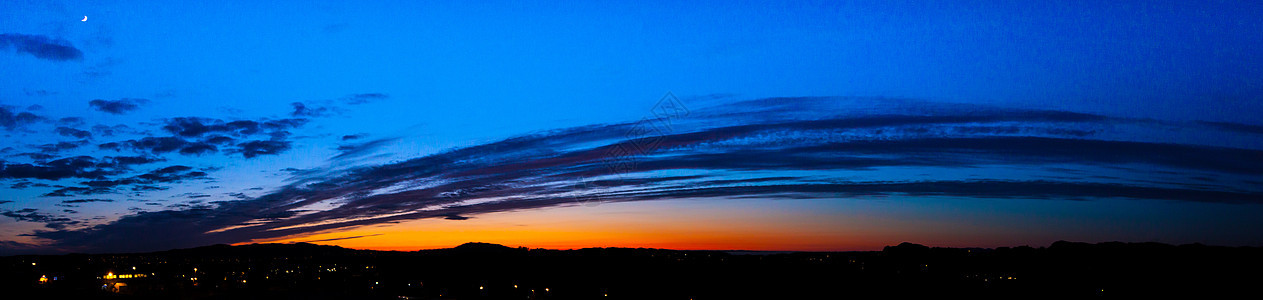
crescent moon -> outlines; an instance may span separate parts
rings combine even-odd
[[[86,22],[88,19],[89,18],[85,15],[81,21],[84,22]]]

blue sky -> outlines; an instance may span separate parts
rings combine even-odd
[[[1262,5],[1227,1],[1203,3],[1128,1],[1107,4],[1015,1],[893,2],[639,2],[564,4],[545,2],[305,2],[172,4],[144,2],[78,2],[6,1],[0,4],[0,69],[7,75],[0,89],[0,132],[4,140],[0,236],[14,251],[153,250],[211,242],[232,243],[354,231],[390,220],[340,224],[351,217],[404,215],[405,220],[451,217],[451,222],[479,222],[478,214],[574,205],[547,199],[598,199],[632,207],[637,201],[700,197],[715,201],[742,196],[719,180],[764,178],[764,188],[738,191],[766,198],[768,207],[785,197],[831,203],[874,194],[905,196],[917,204],[939,196],[972,199],[1059,199],[1147,209],[1146,200],[1178,203],[1140,219],[1120,212],[1092,217],[1092,222],[1152,220],[1104,237],[1049,221],[1028,225],[1046,239],[1149,240],[1257,245],[1263,232],[1249,229],[1226,235],[1221,230],[1257,223],[1239,212],[1258,212],[1263,101]],[[197,213],[235,220],[181,228],[189,238],[127,248],[102,241],[126,234],[126,222],[172,222],[159,216]],[[275,228],[334,222],[316,231],[203,233],[263,220],[252,214],[314,209],[264,205],[272,199],[320,201],[326,216],[305,212],[272,220]],[[464,182],[440,191],[475,197],[450,206],[496,203],[502,206],[419,214],[430,209],[399,193],[438,182]],[[639,167],[623,172],[553,176],[594,166],[594,161],[560,159],[581,153],[634,158]],[[938,212],[960,223],[989,209],[962,203]],[[633,155],[611,154],[618,145],[645,141],[676,143]],[[970,237],[987,247],[1044,240],[981,235]],[[97,169],[76,168],[75,175],[36,175],[21,170],[50,170],[90,161]],[[659,105],[667,92],[689,113],[666,116]],[[547,191],[529,187],[584,186],[586,181],[615,190]],[[970,187],[978,183],[1007,184],[1018,193],[995,193]],[[344,195],[315,195],[311,183],[337,184]],[[486,177],[533,160],[529,174]],[[693,175],[682,182],[646,180],[631,188],[628,178],[666,178]],[[994,211],[999,220],[1036,212],[1037,204],[1025,211]],[[410,169],[409,176],[389,177],[371,170]],[[488,187],[500,187],[520,194],[487,196]],[[949,180],[951,185],[888,185]],[[420,171],[418,160],[447,166]],[[545,139],[522,149],[515,141]],[[646,123],[653,129],[627,136]],[[163,150],[158,142],[184,143]],[[621,188],[657,194],[629,194]]]

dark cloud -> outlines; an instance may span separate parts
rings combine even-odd
[[[116,142],[111,142],[107,143],[99,144],[98,147],[99,150],[111,150],[118,151],[122,149],[123,145],[123,144]]]
[[[115,157],[105,157],[98,166],[106,167],[127,169],[134,165],[140,165],[166,161],[166,159],[150,156],[119,156]]]
[[[104,202],[113,202],[113,200],[107,199],[77,199],[75,200],[63,200],[61,203],[71,204],[78,203]]]
[[[191,143],[186,146],[180,149],[179,152],[180,154],[189,155],[201,155],[205,154],[218,152],[218,148],[214,145],[206,143]]]
[[[160,154],[172,152],[185,147],[190,143],[179,137],[146,137],[139,140],[128,140],[122,144],[130,148],[155,154]],[[97,146],[103,149],[117,149],[121,145],[114,143],[107,143]]]
[[[76,195],[92,195],[116,193],[115,187],[126,186],[132,186],[131,190],[139,192],[146,191],[163,190],[167,188],[159,185],[175,183],[196,179],[205,180],[209,179],[207,172],[197,171],[187,166],[177,165],[158,169],[136,176],[114,179],[109,179],[103,176],[96,177],[92,180],[81,182],[82,186],[62,187],[41,196],[48,197],[68,197]],[[137,157],[130,157],[125,159],[135,164],[156,162],[156,159]],[[127,163],[119,163],[118,158],[113,158],[113,166],[127,166]]]
[[[302,243],[307,243],[324,242],[342,240],[354,239],[359,238],[377,236],[384,235],[382,234],[371,234],[369,235],[364,235],[345,237],[325,239],[305,241],[301,242]]]
[[[211,132],[222,132],[229,131],[229,127],[221,120],[205,118],[189,117],[179,117],[168,120],[163,129],[178,136],[185,137],[198,137]],[[235,126],[232,128],[237,128],[241,130],[257,130],[257,124],[251,121],[242,121],[247,123],[236,123],[239,124],[245,124],[245,126]]]
[[[53,144],[45,144],[36,147],[44,153],[49,154],[54,154],[58,153],[62,151],[71,150],[78,148],[88,143],[86,140],[67,142],[64,141]]]
[[[340,153],[332,158],[335,160],[340,160],[358,157],[371,153],[375,150],[391,143],[399,138],[383,138],[356,144],[348,144],[339,146],[337,149]]]
[[[388,95],[380,93],[364,93],[360,94],[354,94],[343,97],[336,100],[325,100],[303,103],[305,102],[291,102],[292,109],[291,116],[296,117],[325,117],[333,115],[338,115],[346,112],[346,109],[337,106],[337,104],[354,105],[358,105],[388,98]]]
[[[24,189],[34,187],[52,187],[48,184],[26,181],[21,181],[10,185],[9,189]]]
[[[172,194],[171,198],[183,198],[194,199],[211,197],[210,195],[201,193],[187,192],[189,193],[184,193],[173,195]],[[200,203],[200,201],[191,201],[193,202],[188,202],[191,203]]]
[[[52,241],[55,247],[86,251],[145,251],[281,237],[423,218],[465,219],[479,214],[600,202],[650,201],[693,198],[834,199],[892,196],[1070,200],[1079,201],[1112,198],[1263,205],[1263,191],[1247,185],[1229,185],[1233,178],[1263,175],[1263,150],[1096,138],[1118,127],[1145,127],[1153,124],[1094,115],[1053,111],[955,109],[899,114],[900,110],[864,115],[826,115],[808,118],[794,111],[819,102],[784,104],[798,100],[783,97],[763,111],[739,103],[723,109],[694,111],[695,120],[660,118],[635,122],[567,128],[516,137],[385,164],[355,167],[334,173],[298,172],[289,184],[262,196],[233,195],[240,200],[171,207],[179,210],[157,211],[126,216],[114,222],[81,229],[37,232],[34,236]],[[1000,166],[1036,173],[998,172],[984,176],[928,179],[898,172],[881,173],[893,178],[864,180],[861,172],[897,168],[926,173],[925,168],[967,171]],[[255,140],[237,145],[245,158],[282,148],[272,140]],[[342,153],[365,153],[387,140],[345,146]],[[1104,174],[1118,179],[1092,179],[1089,170],[1113,168],[1119,173]],[[1171,180],[1140,178],[1158,171],[1170,172]],[[337,206],[319,211],[308,210],[312,204],[336,202]],[[192,168],[182,167],[165,173],[190,175]],[[163,240],[135,241],[140,232]],[[1190,178],[1208,176],[1222,179],[1210,183]],[[661,175],[682,172],[691,175]]]
[[[216,119],[192,117],[179,117],[166,120],[161,129],[174,135],[173,136],[161,137],[150,136],[139,139],[99,144],[98,148],[104,150],[120,150],[129,149],[145,153],[160,154],[175,152],[185,155],[203,155],[216,153],[222,151],[228,153],[240,153],[249,158],[261,155],[275,155],[289,149],[291,143],[286,140],[291,135],[288,130],[303,126],[308,120],[304,119],[250,120],[227,121]],[[247,138],[255,136],[265,136],[269,139],[237,143],[237,138]]]
[[[37,58],[48,60],[59,61],[79,60],[83,58],[83,53],[72,45],[67,41],[62,39],[56,39],[41,35],[33,35],[10,33],[0,34],[0,49],[12,49],[18,53],[22,53],[29,54]]]
[[[234,139],[226,136],[218,135],[212,135],[214,136],[209,136],[203,139],[202,143],[213,145],[223,145],[230,144],[234,143]]]
[[[32,159],[38,162],[45,162],[52,159],[56,158],[57,156],[53,154],[45,153],[37,153],[30,152],[26,153],[20,153],[11,156],[14,157],[27,157]]]
[[[57,127],[55,130],[56,133],[62,136],[72,137],[80,139],[86,139],[91,137],[92,135],[90,132],[66,127]]]
[[[246,158],[252,158],[261,155],[275,155],[290,149],[290,142],[286,141],[264,140],[257,140],[238,144],[239,149],[233,152],[240,153]]]
[[[467,217],[466,217],[454,214],[450,214],[443,217],[444,219],[449,220],[467,220],[471,218]]]
[[[42,254],[40,251],[47,251],[48,249],[42,246],[11,241],[0,241],[0,256],[15,255]]]
[[[150,101],[146,99],[130,98],[123,98],[116,100],[110,100],[96,99],[89,102],[90,107],[96,110],[112,114],[119,115],[124,114],[139,109],[141,105],[145,104]]]
[[[40,164],[16,164],[0,162],[0,179],[21,179],[26,178],[33,179],[56,180],[68,178],[79,178],[92,179],[99,178],[120,173],[120,171],[106,168],[101,168],[97,159],[86,156],[78,156],[59,159]]]
[[[4,200],[2,201],[0,201],[0,205],[1,204],[13,203],[15,201]]]
[[[71,197],[77,195],[91,195],[112,193],[113,191],[107,188],[93,187],[63,187],[41,195],[41,197]]]
[[[311,107],[303,103],[299,102],[290,103],[294,110],[291,112],[291,116],[296,117],[322,117],[327,116],[334,113],[334,109],[330,107]]]
[[[29,125],[48,121],[48,118],[37,115],[27,112],[20,112],[16,113],[8,106],[0,105],[0,127],[10,131],[21,128]]]
[[[366,134],[355,134],[351,135],[345,135],[341,137],[341,140],[344,141],[359,139],[366,137]]]
[[[72,220],[72,219],[44,213],[39,213],[37,209],[29,208],[13,211],[9,211],[7,210],[0,212],[0,216],[10,217],[17,221],[42,223],[46,223],[46,227],[54,229],[62,229],[66,225],[78,224],[80,222]]]
[[[131,188],[132,191],[140,192],[151,191],[158,191],[170,189],[167,187],[151,185],[136,185]]]
[[[136,178],[147,184],[158,183],[170,183],[179,182],[192,179],[206,179],[207,173],[200,171],[194,171],[192,167],[177,165],[152,171],[148,173],[137,176]]]
[[[35,90],[27,89],[23,89],[24,94],[27,96],[41,96],[39,97],[54,95],[58,94],[57,92],[39,89]],[[43,107],[36,105],[32,105],[33,109],[28,107],[28,110],[37,110]]]
[[[342,98],[343,102],[351,105],[355,105],[364,104],[370,102],[389,98],[389,96],[385,94],[381,93],[362,93],[360,94],[355,94],[347,96]]]

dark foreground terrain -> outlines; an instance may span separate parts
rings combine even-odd
[[[120,254],[1,257],[0,262],[0,295],[5,299],[109,298],[128,299],[823,299],[897,297],[941,297],[960,295],[985,298],[1016,297],[1057,297],[1222,296],[1242,292],[1252,296],[1263,275],[1263,249],[1144,243],[1108,243],[1094,244],[1059,242],[1047,247],[980,249],[933,248],[907,243],[872,252],[822,252],[768,253],[612,248],[561,250],[510,248],[492,244],[470,243],[455,248],[409,252],[366,251],[307,244],[222,245],[142,254]]]

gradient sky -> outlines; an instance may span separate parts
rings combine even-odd
[[[606,1],[575,4],[544,2],[403,1],[374,3],[294,1],[176,4],[147,1],[0,1],[0,254],[150,251],[220,243],[311,242],[356,248],[402,250],[449,247],[472,241],[545,248],[620,247],[774,250],[871,250],[905,241],[937,246],[1042,246],[1058,240],[1263,245],[1263,47],[1263,4],[1235,1],[1116,1],[1106,4],[1057,1],[845,2]]]

